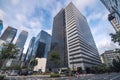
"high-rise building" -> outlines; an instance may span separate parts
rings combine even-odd
[[[26,53],[26,60],[25,60],[28,64],[30,62],[32,55],[33,48],[35,39],[35,37],[32,37],[32,39],[30,41],[27,52]]]
[[[1,43],[6,43],[7,44],[12,43],[16,35],[17,31],[18,30],[12,27],[8,26],[4,32],[3,33],[1,37],[0,38]],[[11,62],[11,60],[9,60],[3,64],[7,65],[5,66],[9,66],[9,65]],[[0,44],[1,48],[1,50],[3,46],[1,45]]]
[[[65,10],[63,9],[54,17],[53,26],[52,34],[51,47],[51,53],[53,51],[57,52],[60,56],[61,59],[60,60],[61,63],[60,66],[55,66],[49,59],[47,62],[47,68],[51,69],[49,68],[63,67],[68,67],[68,57],[67,48],[66,33],[65,17]]]
[[[42,30],[37,36],[35,40],[33,49],[32,56],[39,58],[47,58],[48,53],[50,50],[51,39],[51,35],[50,35],[46,32]]]
[[[1,33],[1,32],[3,28],[3,22],[4,21],[0,20],[0,35]]]
[[[108,66],[112,66],[113,64],[112,65],[113,59],[117,59],[117,57],[120,57],[120,54],[115,52],[114,50],[107,50],[109,51],[105,51],[102,55],[101,53],[101,56],[103,63],[107,65]]]
[[[34,70],[36,71],[40,70],[44,72],[46,67],[46,61],[48,54],[50,50],[51,39],[51,35],[50,35],[46,32],[42,30],[37,36],[35,40],[33,49],[32,54],[32,59],[35,58],[38,60],[38,64],[39,65],[35,66]]]
[[[101,0],[102,4],[103,3],[110,13],[108,17],[108,19],[111,23],[116,31],[119,31],[120,29],[120,0]]]
[[[17,41],[16,42],[16,47],[19,49],[19,53],[17,57],[19,61],[21,59],[24,48],[24,46],[28,36],[28,32],[23,30],[22,30],[18,37]]]
[[[22,53],[22,55],[21,60],[24,65],[25,63],[26,54]]]
[[[9,43],[12,43],[16,35],[17,31],[17,29],[13,28],[9,26],[8,26],[4,32],[3,33],[1,37],[0,38],[1,39]]]
[[[81,70],[86,70],[86,68],[90,68],[89,67],[101,64],[100,58],[95,44],[89,27],[86,19],[73,4],[72,1],[68,6],[63,9],[54,17],[53,26],[52,36],[51,47],[51,51],[56,51],[60,56],[60,64],[62,64],[58,67],[58,66],[54,64],[53,66],[52,64],[48,62],[48,64],[47,68],[56,68],[69,67],[70,69],[74,69],[77,68],[78,70],[83,69]],[[52,65],[49,65],[50,64]]]

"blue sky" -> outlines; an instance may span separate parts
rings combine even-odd
[[[25,45],[25,49],[24,52],[26,52],[29,42],[32,37],[37,35],[41,30],[45,30],[46,31],[50,34],[51,34],[52,30],[53,19],[55,15],[59,12],[61,8],[63,8],[69,4],[72,1],[74,4],[85,17],[86,17],[91,30],[96,44],[99,52],[100,54],[104,52],[106,50],[113,49],[117,47],[118,47],[118,45],[111,42],[111,39],[109,35],[110,33],[114,33],[115,32],[113,28],[109,22],[108,23],[107,16],[109,13],[107,10],[100,1],[101,0],[0,0],[0,19],[2,19],[4,23],[3,22],[4,28],[2,32],[5,30],[8,25],[18,29],[18,31],[17,36],[18,36],[21,30],[25,30],[29,32],[29,35]],[[17,37],[16,37],[14,42],[16,42]]]

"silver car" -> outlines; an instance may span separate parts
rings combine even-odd
[[[17,76],[19,71],[17,70],[12,70],[10,74],[10,76]]]

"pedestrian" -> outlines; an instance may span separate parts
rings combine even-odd
[[[78,78],[79,73],[77,71],[75,74],[76,79],[77,78]]]

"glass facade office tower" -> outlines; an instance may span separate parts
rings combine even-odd
[[[51,46],[51,50],[58,52],[60,55],[61,66],[59,66],[59,68],[64,67],[69,67],[71,69],[75,68],[84,70],[89,67],[101,64],[100,58],[95,44],[89,27],[86,19],[73,4],[72,1],[68,6],[61,10],[54,18],[53,26],[52,37]],[[55,65],[51,68],[55,67],[53,68],[58,67]],[[49,65],[48,68],[52,66],[50,65]]]
[[[32,39],[30,41],[26,55],[26,60],[25,60],[28,64],[30,62],[32,55],[33,48],[35,39],[35,37],[32,37]]]
[[[51,39],[51,35],[50,35],[46,32],[42,30],[37,36],[35,40],[32,54],[33,58],[37,58],[35,57],[40,58],[47,58],[48,53],[50,50]]]
[[[24,47],[26,41],[28,36],[28,32],[23,30],[22,30],[19,36],[18,37],[17,41],[16,42],[16,46],[19,50],[19,53],[17,57],[19,61],[21,59]]]
[[[66,36],[65,21],[65,10],[63,9],[54,17],[53,26],[52,34],[51,47],[51,53],[53,51],[57,52],[60,56],[61,60],[60,58],[60,66],[54,65],[53,62],[48,59],[50,61],[47,61],[47,67],[48,69],[60,67],[68,67],[68,58],[67,49],[67,45],[65,44],[67,44],[66,40]]]
[[[4,21],[0,20],[0,35],[1,33],[1,32],[3,28],[3,22]],[[0,52],[2,48],[2,44],[6,42],[0,39]]]
[[[4,21],[0,20],[0,35],[1,33],[1,32],[3,28],[3,22]]]
[[[34,71],[37,71],[42,70],[40,71],[45,72],[46,66],[46,61],[48,54],[50,50],[51,39],[51,35],[50,35],[46,32],[42,30],[37,36],[35,40],[32,54],[32,59],[35,58],[38,60],[38,64],[34,67]]]
[[[120,0],[101,0],[102,4],[103,3],[110,13],[108,17],[108,19],[111,23],[116,31],[119,31],[120,29]]]
[[[13,28],[9,26],[8,26],[6,30],[5,30],[0,38],[1,39],[9,43],[12,43],[16,35],[17,31],[17,29]]]

